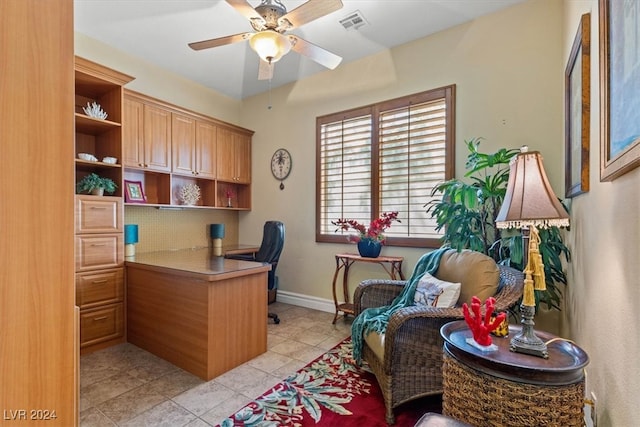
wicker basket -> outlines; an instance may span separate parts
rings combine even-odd
[[[583,426],[583,414],[584,378],[577,383],[565,385],[539,385],[515,382],[485,374],[464,365],[445,351],[443,371],[443,414],[476,426],[514,427],[547,426],[556,426],[561,427],[574,426],[579,427]]]

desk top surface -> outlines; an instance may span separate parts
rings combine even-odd
[[[151,270],[166,271],[170,273],[197,277],[204,280],[213,281],[223,280],[229,278],[271,270],[271,265],[256,262],[230,259],[219,256],[214,256],[210,248],[196,248],[194,249],[171,250],[143,253],[139,253],[132,257],[125,258],[125,265],[129,267],[140,268]]]

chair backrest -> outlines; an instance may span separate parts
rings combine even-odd
[[[255,256],[255,260],[261,262],[265,262],[273,264],[277,264],[284,245],[285,233],[285,227],[283,223],[279,221],[268,221],[264,223],[262,243],[259,250]]]
[[[268,289],[270,290],[274,288],[275,284],[275,272],[284,244],[285,232],[285,228],[283,223],[279,221],[268,221],[264,223],[263,232],[263,239],[259,250],[255,255],[254,259],[259,262],[270,263],[271,265],[271,269],[268,274]]]

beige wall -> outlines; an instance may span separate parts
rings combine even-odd
[[[484,136],[483,149],[492,150],[502,147],[517,148],[524,144],[542,152],[550,179],[559,195],[563,191],[562,152],[563,137],[562,50],[561,39],[562,3],[555,0],[538,0],[524,3],[431,36],[338,68],[273,91],[272,110],[268,109],[268,93],[245,100],[242,110],[242,125],[255,131],[253,142],[253,211],[241,214],[240,241],[244,240],[267,219],[280,219],[286,224],[287,238],[278,271],[281,290],[326,299],[332,299],[330,286],[335,266],[334,253],[356,251],[354,245],[315,243],[315,117],[449,84],[457,84],[456,170],[459,177],[463,174],[466,157],[465,139]],[[292,154],[293,168],[282,192],[270,172],[269,159],[278,147],[286,147]],[[414,264],[425,249],[385,247],[382,254],[405,256],[404,273],[410,275]],[[360,279],[385,275],[378,265],[355,265],[351,271],[350,286],[354,288]]]
[[[640,402],[640,365],[637,360],[640,349],[640,336],[637,331],[640,320],[640,257],[639,253],[640,231],[640,167],[611,182],[599,182],[599,145],[600,141],[598,0],[566,0],[564,4],[563,61],[567,61],[581,15],[591,12],[591,98],[590,191],[573,199],[571,213],[571,231],[568,236],[568,244],[574,256],[568,270],[570,285],[565,300],[563,332],[581,345],[589,353],[588,380],[588,392],[595,391],[598,401],[598,426],[625,426],[638,425],[637,413]]]

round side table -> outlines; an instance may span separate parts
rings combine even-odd
[[[508,337],[491,337],[498,350],[486,352],[466,343],[466,339],[472,337],[472,332],[463,320],[445,324],[440,330],[444,340],[443,391],[443,414],[476,426],[508,426],[512,427],[547,426],[583,426],[583,415],[585,378],[583,369],[588,363],[588,356],[583,350],[571,342],[559,339],[548,343],[549,359],[509,351],[510,337],[519,332],[522,327],[510,325]],[[558,338],[553,335],[536,330],[536,335],[546,342]]]

